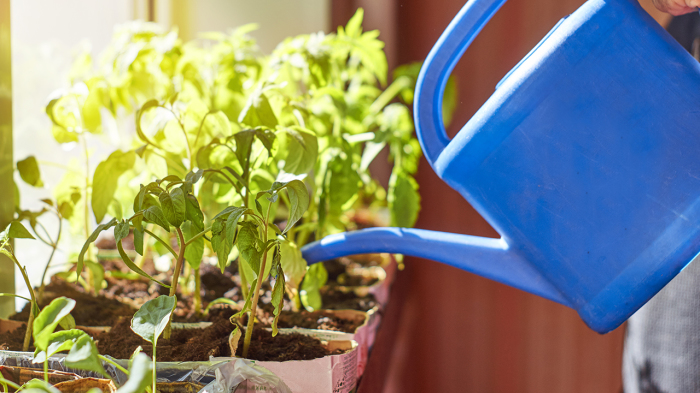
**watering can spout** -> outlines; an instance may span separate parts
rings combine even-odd
[[[302,249],[303,256],[309,264],[349,255],[367,253],[398,253],[437,261],[517,288],[565,305],[570,305],[559,291],[536,270],[533,266],[511,249],[503,239],[489,238],[409,228],[371,228],[357,231],[332,235],[308,245]]]

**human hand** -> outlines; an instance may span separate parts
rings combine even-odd
[[[666,12],[675,16],[697,11],[700,4],[700,0],[652,0],[655,6],[661,11]]]

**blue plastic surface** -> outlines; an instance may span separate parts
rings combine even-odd
[[[470,0],[447,28],[427,58],[417,83],[414,110],[417,132],[426,157],[439,177],[465,197],[503,237],[492,239],[412,229],[380,228],[327,237],[302,249],[309,263],[340,256],[366,252],[392,252],[434,259],[573,307],[592,330],[603,333],[616,328],[671,280],[700,250],[700,65],[633,0],[590,0],[563,21],[507,75],[484,105],[450,142],[444,130],[441,116],[442,96],[448,75],[473,39],[505,0]]]

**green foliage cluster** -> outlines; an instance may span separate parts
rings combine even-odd
[[[241,313],[255,315],[261,283],[270,277],[274,279],[272,299],[278,316],[285,291],[298,308],[316,309],[321,307],[320,289],[328,278],[322,263],[307,267],[300,250],[308,241],[353,228],[352,216],[359,207],[388,207],[392,226],[413,227],[420,211],[420,198],[415,177],[421,152],[414,131],[410,109],[419,65],[398,67],[389,86],[387,60],[377,31],[362,31],[363,10],[359,10],[345,27],[339,27],[336,33],[301,35],[283,40],[269,56],[262,55],[249,34],[256,26],[245,25],[229,33],[208,33],[191,42],[181,42],[176,30],[166,31],[151,23],[130,23],[117,30],[111,45],[96,67],[88,53],[80,56],[73,67],[71,87],[53,95],[46,108],[55,140],[60,144],[81,143],[86,160],[82,170],[68,171],[54,192],[55,201],[47,204],[73,227],[82,229],[87,239],[77,259],[77,280],[97,292],[104,276],[92,246],[102,231],[113,228],[119,255],[134,273],[156,280],[140,268],[145,254],[172,254],[174,265],[170,282],[157,282],[170,288],[170,298],[175,298],[183,267],[187,265],[185,280],[194,280],[195,311],[200,312],[199,267],[204,258],[215,256],[222,271],[233,260],[237,260],[246,302]],[[105,124],[131,116],[136,120],[129,150],[116,150],[98,164],[91,175],[87,139],[104,132]],[[371,175],[370,165],[386,149],[393,168],[387,190]],[[17,163],[18,174],[27,183],[38,188],[43,184],[36,159],[30,157]],[[449,119],[454,103],[454,81],[449,81],[445,103],[445,119]],[[132,260],[121,241],[132,233],[138,258]],[[254,318],[250,318],[243,353],[248,349]],[[18,210],[19,219],[36,220],[34,213]],[[169,318],[162,334],[169,336]],[[91,214],[98,227],[90,229]],[[122,138],[127,138],[128,130],[121,130]],[[81,275],[85,266],[91,274]]]

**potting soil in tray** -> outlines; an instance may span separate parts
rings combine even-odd
[[[79,286],[67,282],[57,277],[52,277],[51,282],[46,286],[42,302],[39,306],[42,308],[49,304],[52,300],[58,297],[63,296],[76,300],[76,306],[71,313],[78,325],[89,326],[108,326],[124,316],[132,317],[136,309],[119,301],[101,296],[96,297],[87,293]],[[9,319],[21,321],[27,321],[29,314],[29,303],[21,312],[13,315]]]
[[[19,327],[13,330],[8,331],[4,332],[0,332],[0,350],[11,350],[18,351],[22,349],[24,338],[26,331],[26,322]],[[33,345],[30,350],[34,349]]]
[[[157,361],[205,361],[212,357],[226,357],[231,356],[228,340],[234,326],[225,315],[218,315],[210,326],[202,329],[173,329],[170,339],[159,338],[158,342]],[[256,329],[253,334],[253,338],[248,355],[248,359],[264,361],[308,360],[336,354],[327,350],[320,341],[314,338],[297,334],[271,336],[270,332],[262,329]],[[120,359],[128,359],[137,347],[141,346],[146,354],[152,355],[152,345],[131,331],[129,320],[122,320],[114,325],[110,331],[99,334],[96,338],[99,352]],[[240,352],[243,346],[241,341],[237,356],[241,356]]]

